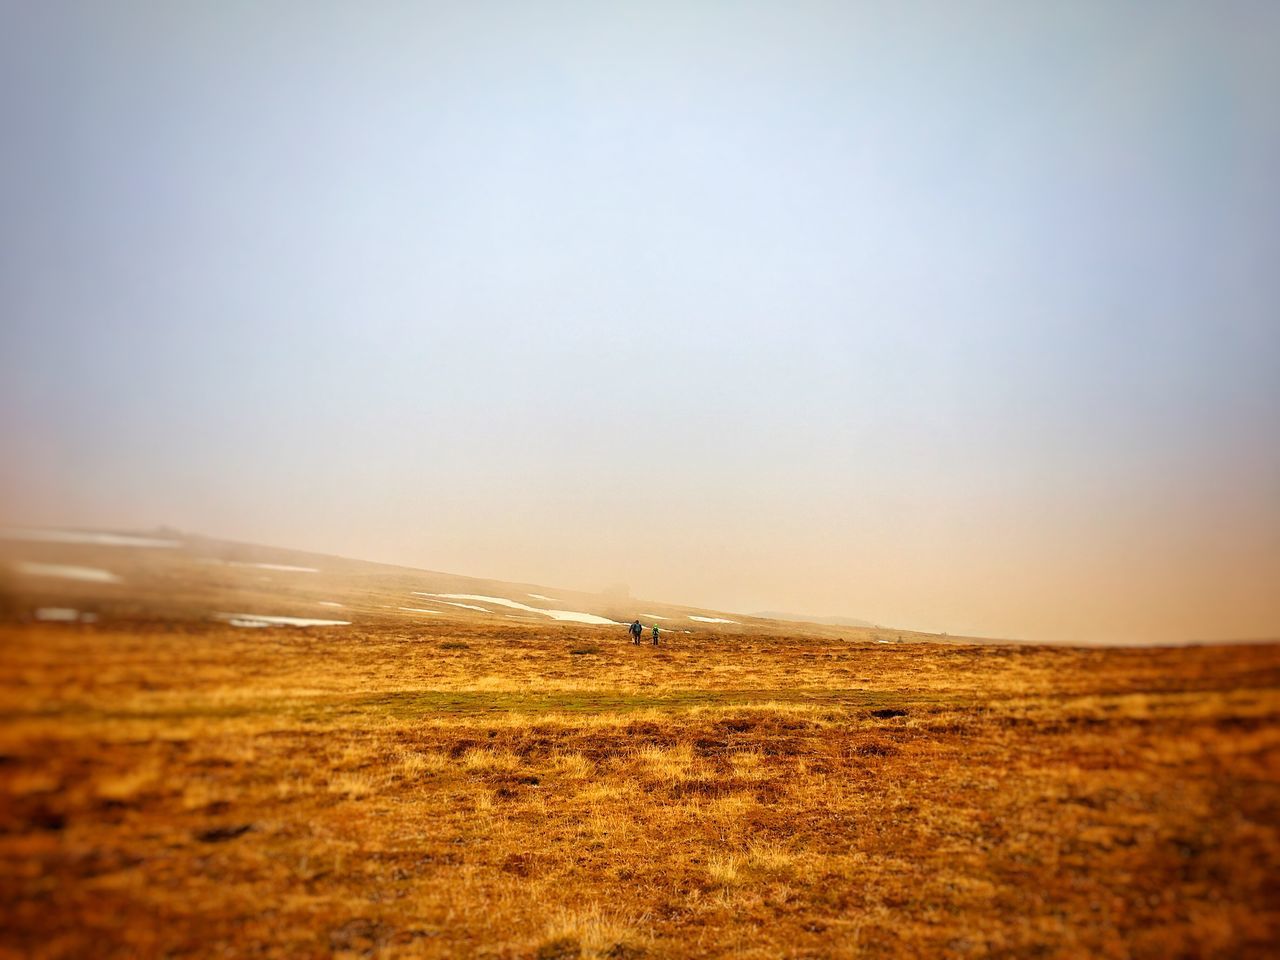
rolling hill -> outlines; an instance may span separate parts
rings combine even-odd
[[[243,628],[379,626],[453,620],[495,620],[543,624],[551,622],[614,630],[638,617],[647,625],[656,622],[668,632],[769,632],[892,642],[938,638],[933,635],[877,628],[864,621],[806,620],[783,614],[746,615],[645,599],[627,599],[616,590],[594,593],[540,584],[506,582],[273,547],[228,541],[170,530],[116,531],[8,527],[0,529],[0,616],[11,620],[120,621],[138,620],[223,621]]]

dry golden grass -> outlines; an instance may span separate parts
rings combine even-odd
[[[0,955],[64,957],[236,956],[733,957],[977,956],[1260,957],[1275,953],[1280,917],[1280,647],[1113,650],[861,644],[813,637],[705,635],[653,649],[592,628],[447,622],[371,630],[317,631],[164,624],[0,626]]]

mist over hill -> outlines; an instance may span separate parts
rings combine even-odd
[[[847,631],[855,628],[864,640],[892,641],[872,634],[870,622],[843,618],[812,620],[798,615],[748,615],[631,596],[628,586],[617,584],[597,593],[535,583],[512,582],[407,567],[279,547],[223,540],[164,527],[144,531],[0,527],[0,620],[57,620],[82,623],[106,623],[133,620],[226,622],[238,627],[377,628],[415,628],[427,622],[499,621],[527,626],[552,622],[581,627],[617,629],[635,619],[680,636],[721,632],[777,634],[782,620],[788,635],[853,637]],[[940,639],[911,631],[894,631],[894,640]]]
[[[765,611],[752,614],[753,617],[778,621],[810,623],[833,626],[867,627],[868,628],[877,626],[873,622],[863,619],[844,616],[816,616],[801,614],[772,611]]]

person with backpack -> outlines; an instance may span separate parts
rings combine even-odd
[[[655,622],[652,626],[652,645],[657,646],[659,645],[659,638],[660,630],[658,624]]]
[[[641,643],[641,637],[643,630],[641,622],[637,619],[631,624],[629,630],[633,638],[633,644],[638,645]]]

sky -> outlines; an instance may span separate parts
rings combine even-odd
[[[177,3],[5,3],[0,33],[0,519],[13,523],[183,531],[587,591],[625,583],[635,596],[729,610],[844,615],[905,627],[1054,641],[1147,642],[1280,636],[1280,5],[1265,2],[881,3]]]

